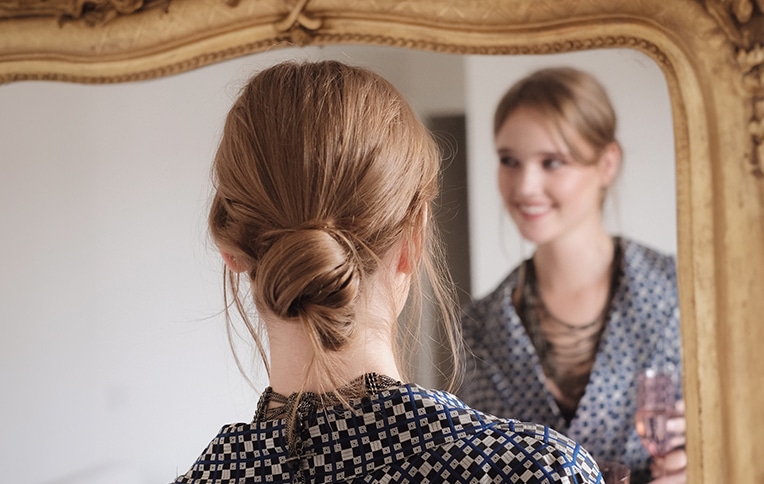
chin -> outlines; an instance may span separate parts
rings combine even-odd
[[[553,239],[549,234],[540,233],[539,231],[525,230],[519,230],[520,234],[524,241],[539,246],[549,242]]]
[[[521,214],[515,213],[511,213],[511,218],[515,227],[523,238],[531,242],[537,243],[538,240],[548,238],[552,235],[553,229],[550,223],[552,221],[547,213],[547,215],[541,219],[529,219]]]

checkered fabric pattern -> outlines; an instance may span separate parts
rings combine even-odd
[[[319,483],[342,482],[373,483],[532,483],[601,484],[601,475],[590,455],[579,445],[555,431],[540,425],[493,417],[468,408],[454,396],[445,392],[429,391],[415,385],[399,385],[354,402],[350,408],[338,406],[319,409],[301,425],[296,458],[291,458],[285,437],[284,419],[225,426],[204,452],[188,473],[176,479],[175,484],[236,484],[270,482],[302,482]]]
[[[545,377],[538,357],[522,323],[512,304],[511,295],[518,282],[518,269],[514,270],[491,294],[468,307],[462,321],[466,344],[474,354],[467,365],[468,376],[460,394],[468,405],[492,414],[541,423],[557,430],[583,445],[596,459],[621,461],[632,468],[631,484],[641,484],[649,480],[649,455],[642,445],[636,432],[634,422],[636,410],[636,373],[654,363],[669,361],[680,370],[679,312],[674,258],[657,252],[627,239],[616,238],[623,252],[621,277],[615,289],[605,328],[587,386],[574,417],[568,426],[554,398],[545,385]]]

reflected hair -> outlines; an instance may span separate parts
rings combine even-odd
[[[494,136],[497,135],[507,118],[519,108],[523,107],[537,110],[553,123],[572,154],[579,163],[592,164],[607,145],[616,142],[616,114],[605,89],[596,78],[586,72],[569,67],[553,67],[536,71],[525,77],[512,86],[504,95],[497,106],[494,117]],[[566,124],[573,128],[595,151],[595,159],[585,159],[572,143],[566,137],[562,127]]]
[[[333,377],[332,356],[345,347],[359,324],[355,317],[359,297],[383,257],[401,243],[412,244],[409,254],[423,254],[414,272],[412,295],[421,296],[420,273],[425,274],[438,300],[456,362],[460,339],[455,317],[453,287],[441,259],[430,206],[438,192],[440,154],[435,141],[399,93],[388,81],[368,70],[333,61],[301,63],[287,62],[265,69],[248,82],[228,114],[213,165],[214,192],[209,215],[209,230],[218,247],[231,255],[244,270],[241,275],[225,268],[226,308],[236,306],[268,370],[268,360],[257,317],[247,310],[239,284],[246,282],[258,312],[301,323],[315,349],[312,370],[325,381],[338,384]],[[405,350],[397,344],[411,339],[393,335],[402,375],[406,375]],[[421,316],[421,300],[417,311],[404,311],[417,321]],[[394,332],[403,331],[396,321]],[[233,325],[227,310],[229,328]]]

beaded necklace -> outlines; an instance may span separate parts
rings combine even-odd
[[[552,380],[562,395],[556,399],[563,417],[570,423],[587,386],[598,348],[605,327],[612,300],[620,277],[622,254],[620,239],[614,237],[614,252],[611,267],[609,290],[605,305],[593,321],[582,325],[573,325],[551,313],[541,297],[532,258],[525,261],[521,266],[520,279],[515,295],[515,300],[518,314],[535,349],[546,377]]]
[[[351,400],[374,394],[394,386],[400,386],[401,382],[387,376],[371,372],[358,377],[334,391],[321,394],[310,392],[293,393],[287,396],[274,391],[270,386],[266,388],[260,398],[254,418],[256,422],[285,418],[289,419],[297,405],[297,414],[302,418],[320,408],[343,404]],[[271,403],[279,404],[269,409]]]

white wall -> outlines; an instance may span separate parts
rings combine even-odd
[[[217,65],[166,79],[123,85],[87,86],[38,82],[0,86],[0,268],[0,403],[0,464],[3,482],[18,484],[142,484],[167,482],[186,470],[223,423],[251,420],[259,390],[267,379],[256,362],[250,368],[257,388],[250,388],[236,369],[225,336],[221,291],[221,261],[206,236],[205,219],[209,186],[209,167],[225,114],[240,87],[251,72],[284,57],[313,58],[335,57],[376,68],[395,83],[423,114],[458,113],[463,107],[463,67],[458,57],[407,52],[401,57],[382,49],[345,48],[276,52]],[[479,198],[495,191],[490,128],[479,128],[479,122],[489,122],[496,97],[484,86],[476,90],[475,78],[495,77],[497,94],[513,81],[503,72],[518,73],[509,59],[468,59],[469,96],[481,106],[469,112],[471,130],[490,139],[473,143],[486,151],[469,152],[482,168],[470,171],[470,183],[478,189],[479,217],[473,244],[499,239],[484,226],[499,219],[500,201]],[[655,158],[640,151],[650,146],[626,147],[628,165]],[[505,273],[511,262],[498,263],[490,256],[490,264]],[[664,87],[659,83],[649,90],[662,97]],[[494,61],[503,65],[497,75]]]
[[[229,84],[251,60],[217,66],[164,81],[108,86],[85,86],[49,83],[20,83],[0,87],[0,198],[2,293],[0,349],[2,401],[0,451],[3,483],[149,483],[169,481],[202,447],[224,420],[247,419],[252,412],[253,392],[244,387],[229,357],[220,313],[220,261],[207,242],[204,225],[210,156],[235,86]]]
[[[617,138],[621,142],[624,154],[623,169],[605,207],[606,224],[612,232],[628,236],[668,253],[676,253],[676,215],[673,131],[667,86],[659,68],[650,58],[634,50],[600,50],[558,55],[496,58],[484,56],[471,56],[466,59],[466,95],[469,166],[468,170],[472,291],[474,296],[481,297],[494,288],[518,262],[532,254],[533,246],[521,239],[503,207],[496,182],[497,159],[493,143],[493,111],[500,98],[513,83],[536,69],[549,66],[567,65],[588,71],[599,79],[607,89],[618,118]]]

